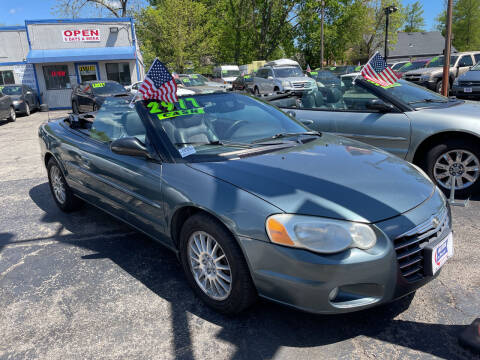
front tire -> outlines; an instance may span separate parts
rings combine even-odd
[[[450,175],[454,175],[454,183],[456,196],[464,197],[476,193],[480,190],[480,144],[468,139],[450,139],[431,148],[425,156],[423,168],[431,179],[448,195],[452,187]]]
[[[255,92],[253,92],[255,96],[260,96],[260,92],[257,86],[256,88],[255,86],[254,91]]]
[[[205,214],[196,214],[189,218],[182,227],[180,238],[180,257],[183,269],[190,285],[198,296],[209,306],[219,312],[226,314],[235,314],[244,310],[254,303],[257,297],[255,288],[252,281],[249,270],[241,250],[233,236],[216,220]]]
[[[75,101],[73,101],[72,104],[72,112],[75,114],[79,114],[79,110],[78,103]]]
[[[16,120],[16,114],[15,110],[13,106],[11,106],[10,109],[9,117],[6,119],[11,122],[15,122]]]
[[[29,102],[25,102],[25,110],[24,112],[25,116],[30,116],[31,112],[30,107],[28,103]]]
[[[51,157],[47,165],[47,169],[50,189],[53,196],[55,202],[60,209],[65,212],[71,212],[76,210],[82,205],[82,201],[74,195],[72,191],[68,185],[60,168],[57,162]]]

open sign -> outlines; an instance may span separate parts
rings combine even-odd
[[[67,29],[62,32],[64,42],[91,42],[100,41],[99,29]]]

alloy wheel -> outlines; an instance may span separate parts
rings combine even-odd
[[[447,189],[452,189],[452,175],[453,177],[454,186],[456,190],[466,189],[472,185],[477,181],[480,174],[480,161],[472,152],[462,149],[457,149],[453,150],[450,150],[439,156],[434,165],[434,176],[439,185]]]
[[[220,301],[226,299],[229,295],[232,289],[232,272],[227,258],[224,251],[218,242],[208,233],[201,231],[196,231],[189,237],[188,244],[188,253],[190,269],[196,282],[199,287],[206,295],[215,300]]]
[[[52,166],[50,172],[50,176],[52,188],[54,193],[55,197],[59,203],[64,204],[66,200],[66,193],[64,184],[60,170],[57,166]]]

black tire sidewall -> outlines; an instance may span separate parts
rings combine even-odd
[[[16,114],[15,110],[13,106],[10,106],[10,114],[7,120],[11,122],[15,122],[16,120]],[[13,112],[12,111],[13,108]],[[13,117],[12,115],[13,114]]]
[[[28,102],[25,102],[25,115],[28,116],[31,114],[30,106],[29,106]]]
[[[49,183],[50,190],[53,198],[55,202],[60,209],[65,212],[70,212],[76,210],[81,204],[81,200],[75,197],[72,191],[68,185],[63,174],[62,170],[55,159],[51,158],[47,165],[47,171]],[[58,168],[60,172],[62,181],[65,189],[65,203],[60,203],[57,199],[54,193],[52,183],[51,174],[51,170],[54,166]]]
[[[443,84],[443,81],[442,80],[438,80],[436,84],[436,91],[437,93],[441,93],[441,88]]]
[[[450,189],[447,189],[436,182],[434,175],[434,166],[437,159],[443,154],[449,151],[457,149],[462,150],[466,150],[472,153],[480,160],[480,145],[468,139],[450,139],[441,144],[438,144],[431,148],[426,154],[424,161],[423,168],[427,174],[438,186],[443,191],[449,196]],[[455,190],[455,194],[461,197],[471,195],[469,194],[478,193],[480,189],[480,176],[474,184],[465,189]]]
[[[79,114],[79,112],[78,105],[76,101],[73,101],[72,104],[72,112],[75,114]]]
[[[198,214],[188,218],[181,230],[179,247],[181,263],[188,282],[198,296],[209,306],[217,311],[226,314],[235,314],[241,312],[253,303],[256,298],[256,291],[251,280],[250,273],[242,252],[238,244],[231,234],[217,221],[213,218],[205,214]],[[211,298],[202,291],[197,284],[190,268],[188,250],[188,241],[191,235],[197,231],[203,231],[211,235],[219,244],[222,248],[230,266],[232,279],[232,288],[230,294],[226,299],[220,301]]]

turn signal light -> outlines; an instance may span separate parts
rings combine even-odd
[[[295,245],[289,236],[288,233],[283,224],[272,218],[269,218],[267,222],[267,232],[269,236],[272,241],[279,244],[293,246]]]

